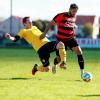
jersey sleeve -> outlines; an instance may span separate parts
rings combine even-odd
[[[60,18],[60,14],[58,14],[52,19],[57,23],[58,22]]]
[[[19,37],[22,38],[24,37],[24,30],[20,30],[18,34]]]

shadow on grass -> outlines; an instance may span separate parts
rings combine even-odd
[[[75,80],[73,81],[81,82],[83,80]]]
[[[82,80],[65,80],[70,82],[71,81],[82,82]]]
[[[34,78],[26,78],[16,77],[14,78],[0,78],[0,80],[29,80]]]
[[[93,97],[100,96],[100,94],[87,94],[85,95],[79,95],[77,96],[84,97]]]

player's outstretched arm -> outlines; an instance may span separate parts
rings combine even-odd
[[[14,41],[15,39],[16,38],[12,36],[8,33],[6,33],[5,36],[5,38],[10,39],[8,40]]]
[[[54,24],[55,26],[55,22],[52,20],[48,25],[45,30],[43,34],[42,35],[41,33],[40,40],[44,38],[49,30]]]
[[[5,37],[6,38],[14,42],[18,41],[20,38],[19,36],[14,36],[16,37],[11,36],[8,32],[7,34],[6,32]]]

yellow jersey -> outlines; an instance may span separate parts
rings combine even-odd
[[[42,33],[36,26],[32,26],[32,28],[28,29],[24,29],[20,30],[20,33],[19,31],[18,36],[20,36],[20,38],[24,38],[28,43],[32,45],[33,48],[37,51],[44,45],[49,42],[51,42],[45,37],[44,39],[40,40],[40,36]]]

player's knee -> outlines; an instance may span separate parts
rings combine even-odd
[[[61,49],[66,47],[65,46],[63,42],[59,42],[57,45],[57,49]]]
[[[73,51],[78,55],[82,54],[82,51],[80,47],[75,47],[74,46]]]

